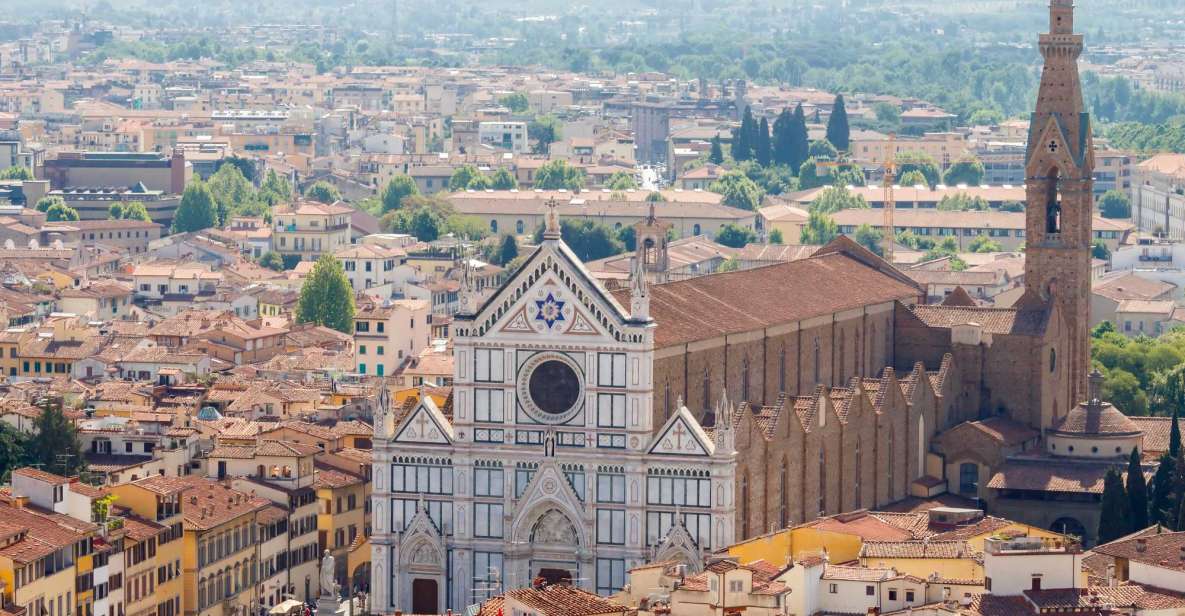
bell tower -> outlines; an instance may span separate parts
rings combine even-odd
[[[1092,241],[1093,193],[1093,148],[1089,115],[1084,111],[1077,61],[1083,49],[1083,36],[1073,32],[1074,0],[1050,0],[1050,32],[1039,36],[1039,48],[1044,60],[1035,112],[1031,115],[1026,160],[1026,292],[1021,305],[1031,307],[1056,303],[1060,308],[1068,329],[1067,356],[1060,369],[1069,370],[1068,405],[1084,400],[1089,363],[1090,252]]]

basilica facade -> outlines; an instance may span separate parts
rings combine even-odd
[[[950,492],[981,499],[1007,461],[982,449],[1032,448],[1064,423],[1086,394],[1092,163],[1090,125],[1082,107],[1075,60],[1080,49],[1071,0],[1051,0],[1049,33],[1040,38],[1046,65],[1030,135],[1029,156],[1026,293],[1015,308],[987,308],[958,291],[938,305],[924,305],[925,291],[870,251],[842,236],[804,260],[659,284],[666,261],[666,227],[650,213],[636,227],[637,247],[629,287],[609,291],[590,275],[561,239],[555,206],[549,208],[543,242],[499,290],[478,306],[465,280],[454,328],[455,368],[453,393],[440,409],[427,397],[402,409],[384,406],[375,425],[371,604],[379,613],[454,611],[533,580],[567,581],[603,595],[620,589],[629,568],[655,560],[678,560],[695,571],[708,553],[729,543],[825,515]]]

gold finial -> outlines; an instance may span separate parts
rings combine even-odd
[[[561,228],[558,211],[558,203],[553,195],[546,203],[547,208],[545,219],[544,239],[560,239],[561,235]]]

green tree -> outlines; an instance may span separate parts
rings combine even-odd
[[[511,262],[518,257],[518,248],[516,239],[511,235],[507,234],[503,236],[498,253],[498,263],[504,265]]]
[[[759,208],[763,197],[761,189],[743,173],[737,170],[732,170],[727,172],[709,186],[709,190],[722,195],[721,203],[731,207],[753,211]]]
[[[644,201],[648,203],[659,203],[667,201],[666,197],[659,191],[652,191],[645,197]]]
[[[750,108],[747,106],[742,116],[741,124],[732,130],[731,150],[732,158],[739,162],[753,159],[755,144],[753,140],[756,136],[757,132],[755,121]]]
[[[772,154],[769,121],[763,116],[757,126],[756,137],[754,144],[754,156],[757,163],[763,167],[770,166],[772,159]]]
[[[528,124],[528,138],[534,142],[533,151],[536,154],[546,154],[549,150],[550,144],[561,139],[561,134],[560,123],[555,117],[548,115],[538,117]]]
[[[791,123],[788,128],[788,139],[790,143],[790,158],[788,162],[789,166],[796,174],[809,157],[809,139],[804,112],[800,102],[796,107]]]
[[[256,214],[263,214],[262,209],[257,202],[254,188],[248,179],[244,176],[239,167],[233,164],[223,164],[218,169],[206,182],[217,208],[219,224],[225,224],[231,216],[247,213]]]
[[[1131,217],[1131,205],[1129,197],[1123,192],[1119,190],[1113,189],[1104,193],[1100,200],[1100,212],[1103,217],[1117,219],[1125,219]]]
[[[341,200],[341,195],[337,188],[326,181],[322,180],[314,183],[306,190],[304,196],[315,201],[326,204],[331,204]]]
[[[612,191],[623,191],[637,188],[633,173],[622,170],[616,171],[606,180],[605,187]]]
[[[189,183],[183,191],[181,200],[173,219],[172,227],[173,233],[180,233],[197,231],[217,226],[217,213],[214,198],[206,184],[200,180]]]
[[[1093,258],[1110,261],[1111,257],[1111,252],[1104,241],[1097,239],[1092,244],[1091,254]]]
[[[455,169],[449,181],[448,188],[449,192],[457,192],[466,190],[474,180],[482,175],[475,165],[467,164]]]
[[[0,479],[8,483],[11,471],[29,465],[29,444],[30,437],[14,428],[9,424],[0,422]]]
[[[1007,201],[1009,202],[1004,202],[999,205],[998,210],[1004,212],[1025,212],[1025,205],[1023,202],[1015,201]]]
[[[812,158],[830,160],[836,160],[839,156],[837,148],[827,140],[817,140],[810,142],[808,149],[808,156]]]
[[[1159,459],[1157,470],[1149,485],[1149,505],[1148,518],[1150,523],[1167,525],[1172,517],[1170,513],[1174,506],[1173,497],[1174,457],[1166,452]]]
[[[122,219],[129,220],[135,220],[147,222],[151,222],[150,216],[144,204],[139,201],[131,201],[124,205],[122,212]]]
[[[292,188],[291,184],[287,178],[276,173],[274,169],[269,169],[261,186],[259,192],[259,200],[269,206],[290,200],[292,196]]]
[[[1181,454],[1182,446],[1182,439],[1179,421],[1179,414],[1178,407],[1174,407],[1171,417],[1170,434],[1169,447],[1168,451],[1171,456],[1175,457]]]
[[[257,175],[257,168],[254,160],[237,156],[230,156],[219,161],[215,172],[220,171],[223,167],[230,166],[236,167],[242,176],[250,183],[254,183]]]
[[[803,162],[798,171],[799,190],[806,190],[823,186],[827,184],[827,176],[819,174],[818,162],[814,157],[810,157]]]
[[[943,182],[948,186],[956,186],[960,185],[975,186],[981,185],[985,174],[985,170],[983,164],[972,155],[961,158],[950,166],[945,173],[943,177]]]
[[[901,112],[898,106],[885,102],[879,102],[873,105],[877,120],[884,128],[895,129],[901,124]]]
[[[715,237],[715,241],[720,244],[734,248],[743,248],[744,246],[757,240],[755,233],[751,230],[731,223],[727,223],[720,228]]]
[[[985,235],[981,234],[975,237],[968,246],[968,251],[974,253],[981,253],[1002,252],[1002,246],[997,242]]]
[[[712,137],[711,142],[711,146],[708,159],[711,163],[718,165],[722,164],[724,161],[724,157],[721,140],[718,134]]]
[[[494,173],[491,179],[492,183],[492,188],[496,190],[509,190],[516,189],[518,185],[517,181],[512,173],[507,168],[498,168]]]
[[[570,220],[564,218],[561,222],[561,236],[563,240],[582,262],[592,261],[619,254],[625,250],[623,244],[608,226],[586,219]],[[539,226],[534,235],[534,243],[538,244],[543,241],[543,227]]]
[[[977,196],[971,196],[965,193],[960,192],[958,193],[945,195],[938,203],[936,207],[938,211],[985,211],[989,209],[989,203],[981,197]]]
[[[404,200],[409,197],[419,195],[419,190],[414,180],[409,176],[402,174],[398,174],[393,176],[383,189],[380,197],[382,205],[382,213],[384,213],[402,208]]]
[[[37,201],[34,207],[37,211],[45,213],[53,206],[57,204],[64,206],[66,205],[65,200],[58,196],[46,196],[48,197],[43,197]]]
[[[1133,447],[1129,459],[1126,481],[1126,491],[1129,499],[1130,523],[1129,527],[1131,532],[1141,530],[1149,526],[1148,516],[1149,506],[1147,487],[1145,481],[1141,459],[1138,449]]]
[[[848,151],[850,144],[850,128],[843,95],[840,94],[836,96],[828,122],[826,130],[826,139],[840,151]]]
[[[258,264],[269,269],[276,271],[282,271],[285,269],[283,260],[280,254],[273,251],[266,251],[259,259]]]
[[[45,470],[65,476],[75,476],[86,467],[76,425],[65,415],[61,400],[46,400],[39,402],[40,413],[34,423],[34,434],[30,440],[27,455],[31,465],[40,464]]]
[[[838,227],[829,214],[813,208],[809,213],[807,223],[803,226],[799,243],[806,245],[824,245],[830,242],[839,235]]]
[[[770,231],[768,238],[769,243],[775,245],[781,245],[785,243],[783,232],[779,229],[774,229]]]
[[[883,256],[883,235],[881,231],[873,228],[868,224],[861,224],[855,231],[853,238],[856,242],[879,256]]]
[[[1110,468],[1105,475],[1101,506],[1101,511],[1097,535],[1097,539],[1100,544],[1109,542],[1130,533],[1130,502],[1125,492],[1123,481],[1119,473],[1114,468]]]
[[[585,185],[586,173],[584,169],[571,166],[565,160],[557,159],[548,162],[540,166],[536,173],[535,187],[544,190],[553,190],[564,189],[575,191],[583,189]]]
[[[831,214],[846,209],[866,209],[870,207],[861,195],[855,194],[843,186],[830,186],[821,191],[810,206],[811,210]]]
[[[1133,373],[1121,368],[1115,368],[1104,371],[1104,379],[1102,387],[1102,396],[1128,415],[1137,416],[1144,416],[1148,414],[1148,397],[1139,380]]]
[[[13,166],[2,170],[0,170],[0,180],[14,180],[27,181],[35,179],[33,173],[27,168],[23,166]]]
[[[50,222],[69,221],[76,221],[80,220],[80,216],[77,210],[68,206],[64,203],[54,203],[46,212],[46,220]]]
[[[937,185],[940,179],[939,167],[931,156],[922,152],[910,151],[899,153],[896,157],[896,162],[898,166],[898,174],[904,178],[912,171],[919,171],[925,179],[925,184],[932,188]]]
[[[788,108],[779,113],[772,126],[771,145],[771,156],[773,164],[792,167],[793,158],[792,125],[794,121],[794,117]]]
[[[347,334],[353,334],[353,320],[355,312],[354,293],[339,261],[330,254],[324,254],[318,260],[302,286],[297,305],[297,321],[303,323],[312,323],[328,327]]]
[[[499,104],[507,108],[514,113],[523,113],[529,109],[529,102],[526,94],[520,92],[516,92],[499,98]]]
[[[949,257],[950,259],[950,266],[953,271],[964,271],[968,265],[958,256],[959,249],[958,244],[955,239],[951,237],[947,237],[940,243],[931,247],[923,256],[923,261],[929,261]]]
[[[899,175],[898,184],[902,186],[912,187],[921,185],[927,187],[928,183],[925,176],[921,171],[914,169]]]

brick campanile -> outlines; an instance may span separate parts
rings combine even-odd
[[[1066,409],[1085,399],[1089,366],[1090,251],[1092,240],[1093,184],[1093,149],[1089,116],[1084,110],[1077,61],[1083,49],[1083,36],[1073,32],[1074,9],[1073,0],[1050,0],[1050,32],[1039,36],[1039,46],[1044,62],[1035,112],[1031,116],[1026,159],[1026,301],[1030,303],[1056,302],[1067,324],[1069,357],[1057,361],[1069,372],[1069,398],[1060,404]]]

